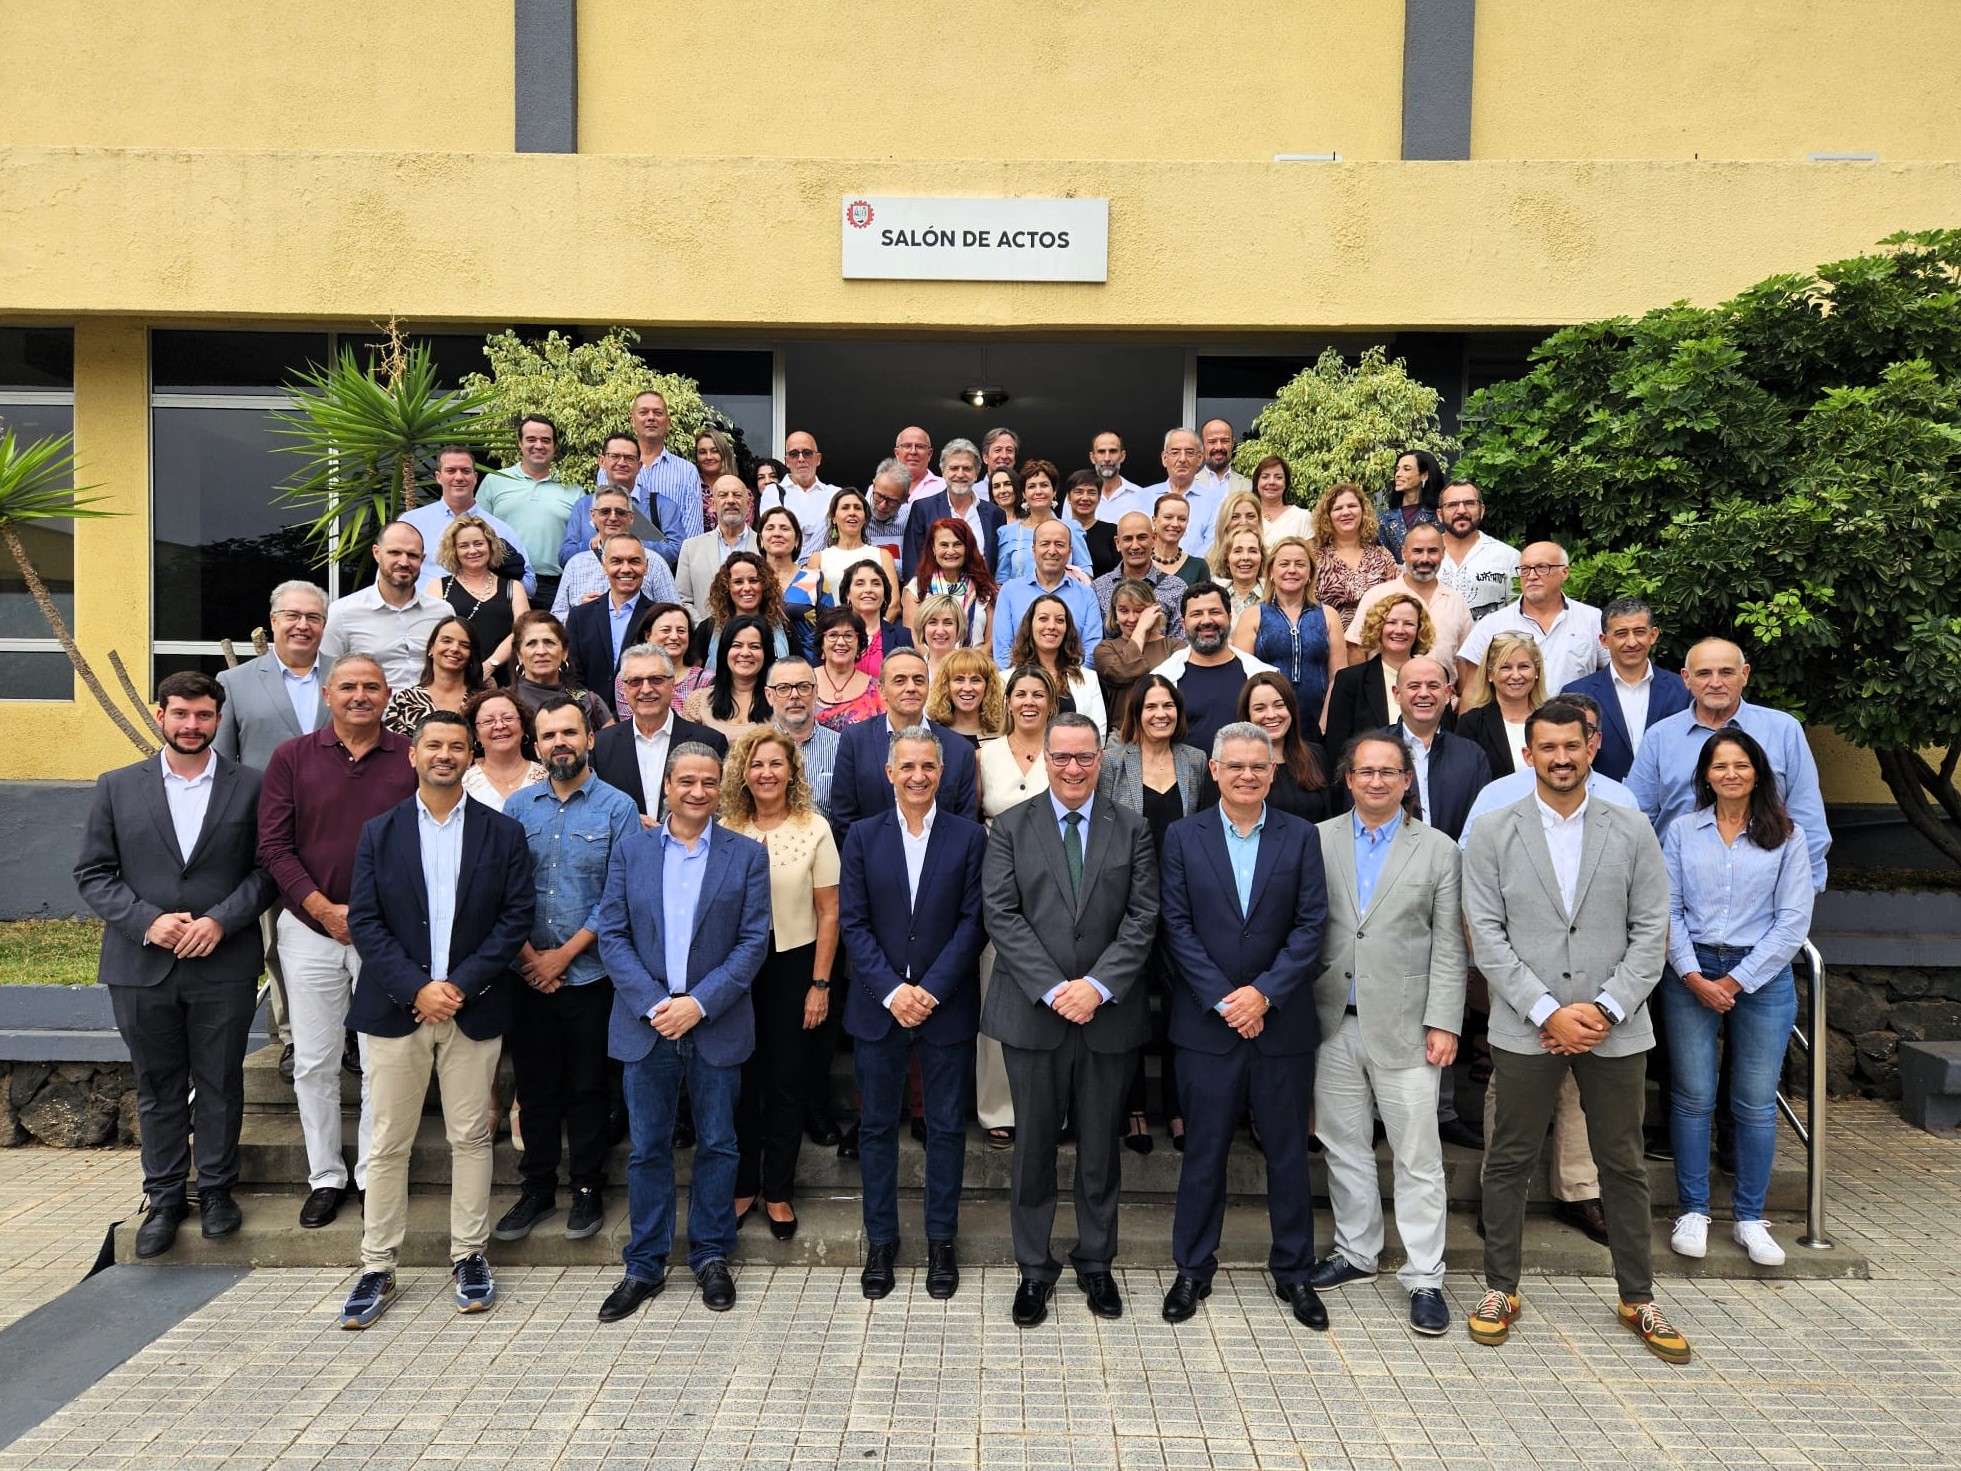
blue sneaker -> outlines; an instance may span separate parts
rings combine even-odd
[[[452,1275],[455,1281],[454,1298],[459,1313],[479,1313],[489,1309],[496,1297],[496,1289],[488,1263],[482,1253],[474,1253],[452,1265]]]
[[[396,1273],[390,1271],[363,1271],[340,1312],[339,1327],[350,1330],[364,1329],[378,1319],[391,1303],[397,1292]]]

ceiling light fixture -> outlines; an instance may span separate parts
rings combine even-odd
[[[1007,402],[1010,396],[1006,390],[998,386],[990,385],[972,385],[962,389],[958,396],[963,402],[976,409],[985,409],[998,407]]]

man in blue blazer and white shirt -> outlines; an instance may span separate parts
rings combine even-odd
[[[652,603],[642,590],[648,564],[645,545],[632,534],[610,535],[601,547],[601,563],[610,584],[607,593],[570,609],[565,624],[568,656],[581,684],[612,709],[614,681],[627,636]]]
[[[1650,605],[1638,598],[1621,598],[1603,608],[1601,642],[1610,655],[1610,665],[1567,684],[1562,692],[1589,695],[1600,707],[1601,742],[1592,768],[1596,774],[1625,782],[1648,727],[1689,707],[1692,700],[1682,676],[1653,664],[1651,651],[1661,633]]]
[[[966,1143],[966,1097],[974,1066],[979,1011],[978,958],[985,939],[978,903],[987,839],[979,823],[936,810],[945,741],[924,727],[914,725],[891,736],[887,775],[896,793],[897,809],[868,817],[851,827],[843,848],[839,918],[854,977],[844,999],[844,1026],[852,1037],[862,1113],[859,1124],[867,1256],[860,1283],[867,1299],[890,1294],[898,1242],[898,1133],[911,1054],[920,1058],[926,1131],[925,1220],[928,1295],[939,1300],[953,1297],[959,1282],[955,1246]]]
[[[943,770],[937,798],[939,810],[975,820],[979,819],[975,759],[972,745],[949,729],[924,717],[924,709],[929,683],[925,658],[916,648],[888,649],[881,668],[880,687],[887,710],[886,718],[861,721],[841,732],[832,774],[830,821],[840,841],[858,818],[893,809],[896,800],[886,769],[889,742],[894,733],[913,726],[927,726],[940,740],[943,750]]]
[[[1308,1278],[1314,1263],[1313,1205],[1307,1145],[1319,1024],[1311,985],[1327,919],[1327,893],[1319,835],[1313,824],[1267,805],[1275,755],[1268,733],[1248,722],[1223,726],[1214,738],[1211,765],[1221,804],[1172,824],[1165,837],[1160,901],[1165,941],[1178,977],[1170,989],[1169,1039],[1177,1049],[1186,1145],[1173,1226],[1174,1283],[1163,1301],[1162,1316],[1173,1324],[1191,1318],[1211,1289],[1225,1208],[1228,1157],[1237,1123],[1250,1109],[1266,1158],[1271,1241],[1269,1269],[1298,1321],[1313,1329],[1327,1329],[1327,1314]]]
[[[363,1329],[381,1316],[395,1295],[395,1266],[407,1225],[410,1159],[432,1071],[437,1075],[451,1157],[450,1260],[458,1312],[482,1312],[494,1302],[495,1288],[485,1257],[493,1167],[490,1113],[493,1088],[516,983],[510,968],[531,931],[535,903],[531,854],[520,824],[462,793],[462,777],[471,760],[471,731],[455,712],[435,711],[418,723],[408,755],[418,777],[416,794],[363,825],[356,853],[346,924],[363,963],[353,989],[347,1024],[367,1038],[365,1062],[373,1120],[362,1237],[362,1272],[340,1315],[342,1328]]]
[[[642,830],[615,846],[599,911],[599,949],[615,988],[607,1050],[622,1063],[632,1148],[627,1171],[631,1236],[624,1253],[625,1275],[598,1311],[604,1323],[626,1318],[664,1286],[675,1215],[673,1140],[678,1099],[684,1088],[692,1101],[696,1140],[690,1190],[689,1259],[708,1309],[723,1312],[734,1305],[735,1290],[727,1259],[735,1246],[737,1223],[733,1207],[738,1157],[734,1113],[742,1066],[754,1049],[755,1029],[750,989],[771,945],[769,859],[763,845],[715,824],[723,763],[709,747],[690,741],[676,746],[668,760],[664,788],[668,815],[660,827]]]

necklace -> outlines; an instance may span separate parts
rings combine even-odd
[[[465,618],[473,618],[483,605],[496,592],[497,580],[493,573],[490,578],[490,587],[482,593],[472,588],[461,573],[451,575],[452,586],[460,587],[472,602],[472,606]]]
[[[842,683],[831,678],[827,664],[820,671],[820,677],[829,684],[830,690],[825,702],[829,704],[843,703],[842,690],[849,686],[853,677],[861,671],[853,670]]]

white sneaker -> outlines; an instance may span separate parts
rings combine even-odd
[[[1706,1256],[1708,1230],[1712,1220],[1707,1214],[1688,1212],[1675,1219],[1670,1240],[1670,1248],[1675,1254],[1690,1258],[1702,1258]]]
[[[1761,1266],[1778,1266],[1786,1262],[1786,1254],[1770,1235],[1768,1223],[1762,1220],[1736,1221],[1733,1230],[1734,1240],[1746,1249],[1752,1262]]]

